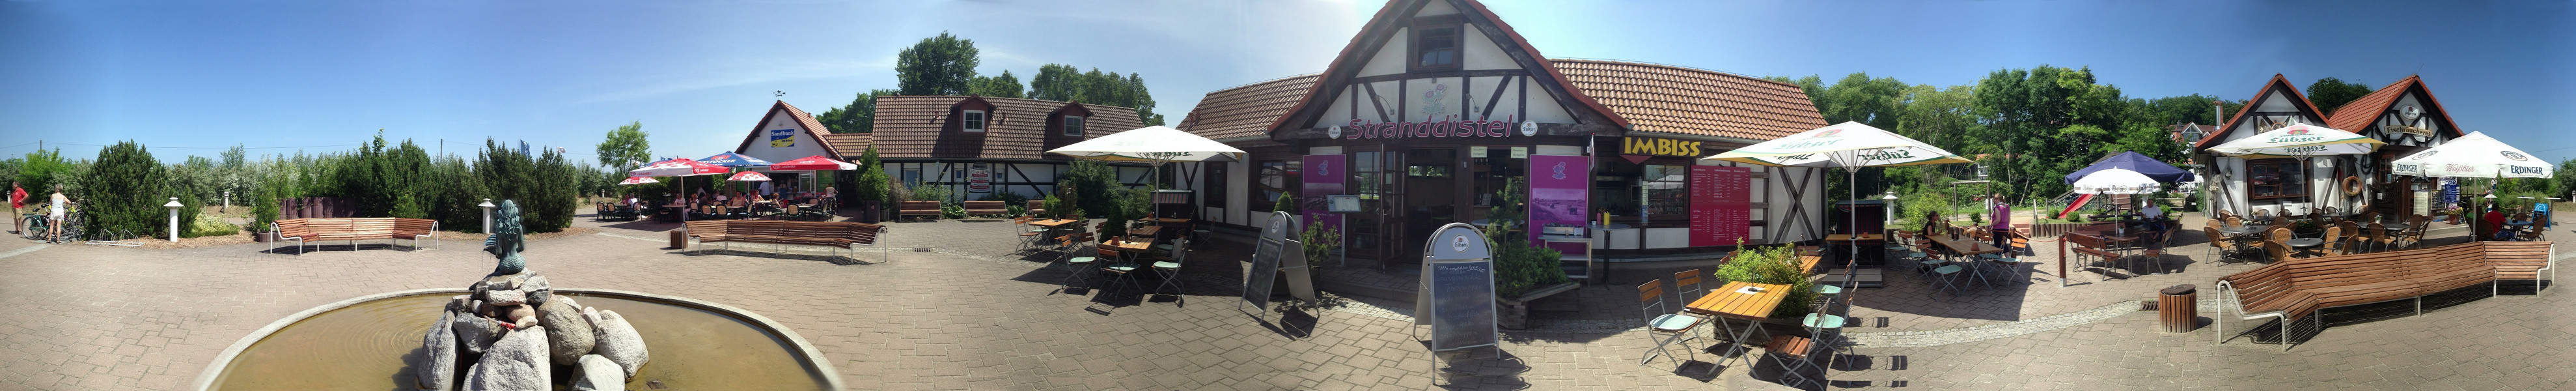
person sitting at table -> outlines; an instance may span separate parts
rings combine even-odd
[[[2513,238],[2513,232],[2505,227],[2506,216],[2498,209],[2493,205],[2489,205],[2488,210],[2482,217],[2483,224],[2488,230],[2491,240],[2508,241]]]

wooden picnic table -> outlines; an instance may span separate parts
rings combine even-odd
[[[1723,365],[1726,356],[1740,355],[1735,349],[1750,349],[1749,344],[1743,342],[1753,329],[1759,328],[1759,322],[1769,316],[1789,294],[1792,287],[1788,285],[1755,283],[1737,281],[1730,282],[1695,299],[1685,307],[1686,311],[1697,314],[1709,315],[1721,325],[1737,343],[1731,345],[1728,354],[1721,355]],[[1745,324],[1742,330],[1737,330],[1727,318],[1743,319]],[[1752,288],[1759,291],[1747,293],[1746,288]]]

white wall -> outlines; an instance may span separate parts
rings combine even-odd
[[[824,131],[806,129],[789,113],[783,108],[776,108],[766,115],[768,122],[764,123],[754,134],[749,135],[751,142],[734,152],[772,162],[779,162],[813,156],[823,155],[829,157],[822,140],[815,139],[812,135]],[[790,144],[785,146],[774,146],[772,136],[790,136],[784,141]]]

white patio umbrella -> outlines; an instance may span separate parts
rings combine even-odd
[[[2207,149],[2211,152],[2246,159],[2287,158],[2298,158],[2304,170],[2311,157],[2359,154],[2365,154],[2374,151],[2386,143],[2381,141],[2342,130],[2305,124],[2294,124],[2220,144]],[[2324,192],[2310,194],[2310,205],[2314,205],[2316,195]]]
[[[1856,181],[1856,170],[1863,167],[1879,167],[1958,163],[1968,163],[1972,161],[1919,141],[1856,122],[1845,122],[1739,148],[1702,159],[1739,162],[1771,166],[1810,167],[1841,167],[1850,179]],[[1858,241],[1851,241],[1852,254],[1859,254]],[[1859,217],[1857,213],[1851,215],[1853,227],[1857,227]],[[1855,185],[1852,197],[1859,200]],[[1846,271],[1851,267],[1851,260],[1847,260]]]
[[[2139,172],[2127,169],[2113,168],[2094,172],[2082,177],[2072,184],[2072,191],[2081,194],[2141,194],[2152,193],[2161,187],[2161,183]]]
[[[2422,177],[2526,178],[2549,178],[2554,176],[2554,166],[2480,132],[2474,132],[2390,162],[2394,174]]]
[[[1231,161],[1242,155],[1244,151],[1197,135],[1164,126],[1157,125],[1105,135],[1058,148],[1046,152],[1084,159],[1115,161],[1130,161],[1153,162],[1157,171],[1161,163],[1170,162]]]

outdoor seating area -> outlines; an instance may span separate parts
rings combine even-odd
[[[1108,221],[1087,228],[1082,224],[1085,220],[1022,218],[1013,221],[1021,230],[1022,246],[1016,252],[1037,253],[1040,258],[1048,260],[1046,267],[1067,273],[1058,290],[1109,288],[1121,288],[1117,292],[1126,292],[1131,288],[1140,288],[1136,281],[1140,275],[1153,277],[1158,281],[1151,294],[1159,295],[1168,287],[1178,296],[1181,285],[1175,281],[1191,250],[1191,239],[1181,234],[1187,232],[1187,220],[1176,219],[1172,222],[1139,221],[1125,229],[1127,234],[1111,236],[1099,234],[1109,230]],[[1107,286],[1092,286],[1094,278],[1101,279]]]
[[[685,223],[687,237],[699,243],[725,243],[725,249],[731,250],[731,243],[759,243],[785,245],[807,245],[835,247],[834,257],[839,255],[837,250],[861,247],[878,247],[882,253],[890,252],[890,247],[878,242],[887,229],[883,225],[851,222],[762,221],[758,220],[701,220]]]

